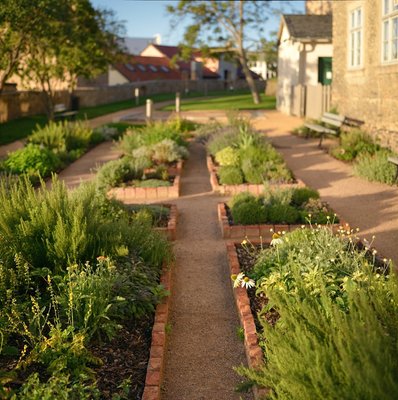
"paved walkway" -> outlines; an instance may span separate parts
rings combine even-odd
[[[176,257],[176,266],[173,272],[173,290],[171,312],[171,332],[169,338],[166,364],[163,400],[216,400],[251,399],[251,395],[235,394],[234,389],[239,382],[239,378],[232,368],[245,362],[243,343],[237,337],[239,322],[235,308],[229,276],[225,244],[221,236],[217,220],[217,202],[221,199],[212,193],[206,163],[204,146],[193,142],[190,146],[190,157],[184,166],[181,191],[181,197],[175,201],[179,212],[178,236],[174,249]]]

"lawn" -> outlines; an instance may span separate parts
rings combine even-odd
[[[14,141],[23,139],[30,135],[38,123],[41,126],[46,125],[47,119],[44,115],[39,115],[37,116],[25,117],[3,123],[0,123],[0,145],[4,145]],[[77,118],[80,119],[90,119],[111,113],[131,108],[137,107],[134,99],[127,100],[86,108],[82,108],[79,112]],[[150,97],[155,103],[168,100],[172,100],[176,97],[174,93],[167,93],[165,94],[158,94],[150,96]],[[182,95],[182,99],[187,98],[194,98],[203,96],[203,93],[197,92],[191,92]],[[208,97],[225,95],[225,91],[217,91],[208,93]],[[146,101],[147,97],[141,97],[138,106],[144,105]],[[243,91],[235,92],[236,93],[243,93]]]
[[[251,94],[246,92],[238,94],[235,92],[232,93],[224,94],[220,97],[210,98],[188,101],[181,104],[181,111],[202,110],[245,110],[268,109],[274,109],[276,104],[276,100],[274,96],[270,96],[260,95],[261,99],[260,104],[254,105]],[[170,105],[163,108],[163,110],[171,111],[175,109],[175,105]]]

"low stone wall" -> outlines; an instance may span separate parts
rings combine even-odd
[[[228,90],[232,87],[235,89],[242,89],[247,88],[247,84],[245,80],[239,80],[229,84],[225,81],[215,80],[181,81],[183,80],[171,80],[167,81],[147,81],[115,86],[91,87],[76,89],[73,94],[79,98],[79,103],[80,107],[91,107],[130,99],[134,99],[135,88],[139,88],[141,96],[150,96],[156,94],[192,91],[199,92],[205,94],[212,91]],[[41,92],[33,91],[22,91],[24,92],[4,93],[0,95],[0,122],[4,122],[10,120],[26,116],[30,116],[45,113],[44,97]],[[56,103],[70,104],[70,94],[66,91],[62,91],[56,93]],[[266,82],[262,81],[256,82],[258,89],[262,94],[265,90]]]
[[[19,118],[29,116],[41,114],[45,114],[46,111],[44,97],[43,93],[36,91],[23,91],[19,92],[6,92],[0,95],[0,123]],[[56,103],[61,103],[69,105],[70,94],[66,91],[61,91],[56,93]]]

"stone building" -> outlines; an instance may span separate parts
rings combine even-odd
[[[333,1],[333,40],[334,46],[332,104],[337,107],[339,113],[351,117],[365,121],[365,126],[372,133],[381,139],[382,143],[390,146],[398,151],[398,118],[397,114],[398,106],[398,0],[348,0],[348,1]]]
[[[322,15],[331,14],[332,12],[332,1],[330,0],[307,0],[305,6],[307,16],[308,15],[313,14],[318,15]]]

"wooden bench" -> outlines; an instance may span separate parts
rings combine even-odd
[[[395,178],[395,182],[397,182],[398,178],[398,157],[390,156],[389,155],[388,160],[389,162],[395,165],[397,169],[396,172]]]
[[[324,113],[320,121],[326,125],[322,125],[310,123],[305,123],[305,127],[306,127],[313,131],[318,132],[321,134],[319,143],[317,147],[322,147],[322,142],[325,134],[329,134],[337,136],[340,134],[339,130],[345,121],[346,117],[341,115],[330,113]]]
[[[74,120],[79,112],[76,110],[68,110],[68,109],[65,104],[56,104],[54,107],[54,119],[57,120]]]

